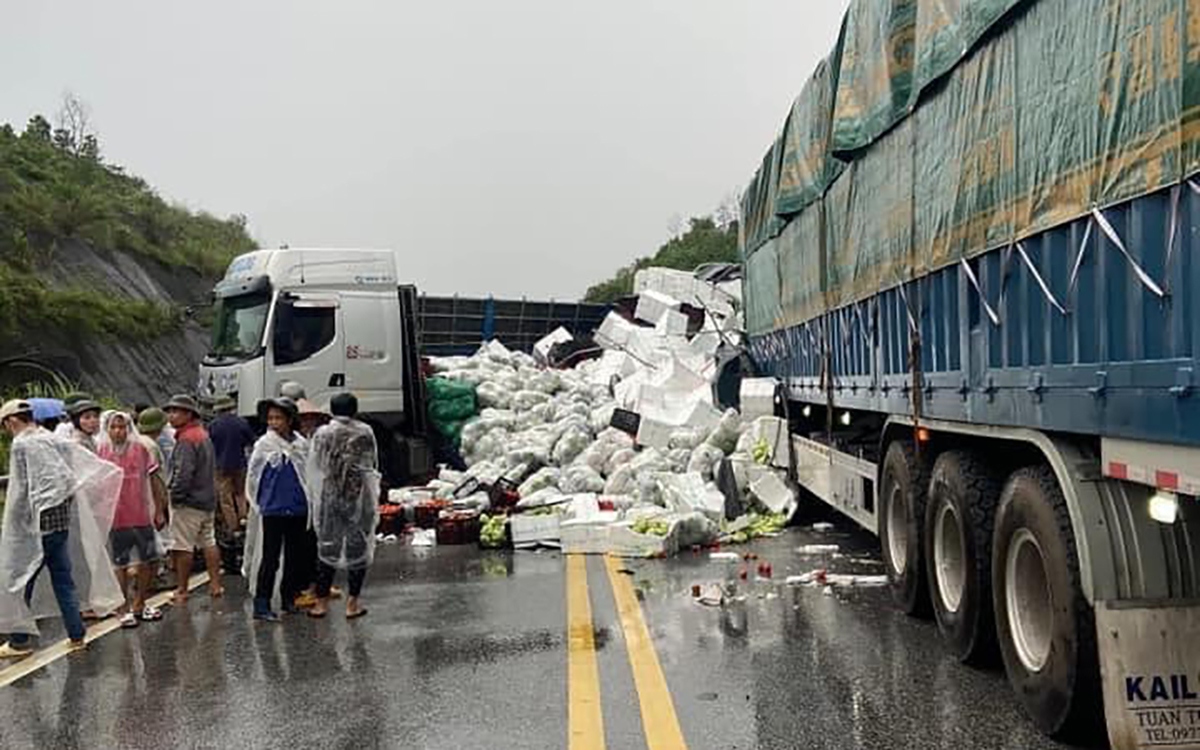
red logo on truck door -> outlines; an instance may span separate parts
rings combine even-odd
[[[386,355],[384,351],[356,345],[347,345],[345,355],[347,360],[368,360],[381,361],[385,359]]]

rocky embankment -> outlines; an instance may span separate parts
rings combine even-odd
[[[194,389],[197,366],[206,349],[209,334],[200,321],[204,320],[213,280],[187,267],[168,267],[156,261],[122,252],[100,249],[78,240],[60,240],[53,251],[42,254],[37,261],[36,274],[51,288],[87,288],[113,298],[148,301],[175,308],[179,313],[179,324],[168,334],[152,338],[86,335],[54,325],[52,321],[22,331],[15,348],[0,355],[3,362],[0,386],[11,386],[26,381],[58,377],[92,391],[112,395],[128,403],[144,402],[156,403],[176,392]]]

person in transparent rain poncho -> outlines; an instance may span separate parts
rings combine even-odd
[[[309,443],[297,432],[299,417],[295,402],[285,396],[261,402],[258,409],[267,425],[268,431],[255,442],[246,473],[246,495],[250,503],[242,574],[254,588],[253,615],[256,620],[278,622],[281,617],[271,609],[281,554],[285,560],[280,592],[284,611],[296,613],[295,598],[308,583],[312,564],[309,537],[309,505],[304,483]]]
[[[102,616],[115,612],[125,601],[107,553],[107,541],[122,483],[122,471],[71,441],[62,440],[35,424],[29,403],[17,400],[0,405],[0,423],[13,437],[8,470],[10,475],[0,540],[0,633],[9,634],[8,642],[0,647],[1,657],[18,657],[30,653],[30,638],[39,635],[37,619],[59,612],[63,618],[72,649],[84,648],[86,631],[80,611],[82,605]]]
[[[119,583],[126,598],[125,606],[121,610],[120,623],[123,628],[136,628],[140,621],[155,621],[163,619],[161,611],[145,602],[151,588],[152,578],[164,556],[163,545],[158,535],[166,524],[165,493],[155,491],[155,480],[161,470],[158,460],[142,441],[137,433],[132,416],[123,412],[110,410],[102,414],[97,456],[122,468],[123,481],[109,536],[109,548]]]
[[[357,399],[351,394],[343,393],[334,397],[330,402],[331,422],[317,430],[311,442],[307,485],[317,538],[318,568],[318,604],[308,611],[310,616],[321,617],[327,615],[330,588],[337,569],[347,570],[349,594],[346,605],[346,618],[353,619],[365,615],[367,611],[359,602],[367,570],[373,559],[381,476],[379,472],[376,440],[370,426],[353,418],[358,409]]]

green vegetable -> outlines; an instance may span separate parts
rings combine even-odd
[[[751,453],[753,459],[757,464],[766,465],[770,462],[772,455],[772,449],[770,443],[764,438],[760,438],[752,448]]]
[[[634,522],[631,528],[635,533],[663,537],[667,536],[670,530],[670,526],[666,521],[647,518],[640,518]]]
[[[480,546],[487,548],[495,548],[504,547],[506,540],[506,534],[507,518],[502,515],[493,516],[481,515]]]

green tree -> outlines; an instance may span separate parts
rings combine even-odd
[[[585,301],[607,303],[632,294],[635,272],[640,269],[650,267],[665,267],[680,270],[690,271],[706,263],[733,263],[739,261],[737,242],[737,223],[731,221],[721,226],[711,217],[697,217],[690,220],[687,231],[669,240],[660,247],[654,256],[639,259],[632,264],[618,270],[613,277],[589,288],[585,294]]]
[[[32,117],[29,121],[24,132],[24,136],[35,141],[47,143],[51,141],[52,135],[52,130],[49,122],[46,118],[39,114]]]

